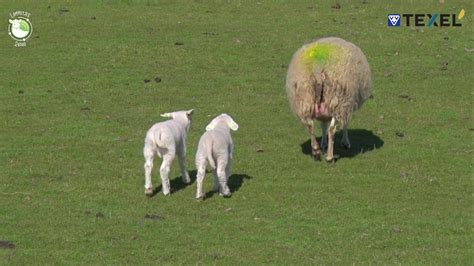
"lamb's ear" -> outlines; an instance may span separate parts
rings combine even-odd
[[[214,129],[217,123],[217,121],[218,120],[214,119],[206,126],[206,131],[209,131]]]
[[[194,109],[189,109],[191,110],[186,111],[187,116],[189,117],[194,113]]]
[[[160,115],[160,116],[168,118],[172,118],[172,113],[164,113]]]
[[[229,119],[227,123],[230,129],[234,130],[232,131],[237,131],[239,127],[239,125],[234,121],[232,120],[234,119]]]
[[[10,19],[9,18],[9,23],[12,24],[14,23],[14,21]]]

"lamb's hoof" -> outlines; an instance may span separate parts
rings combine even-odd
[[[313,150],[312,155],[314,160],[316,161],[320,161],[321,159],[321,150]]]
[[[186,179],[182,179],[183,183],[186,184],[190,184],[191,183],[191,179],[189,177]]]
[[[148,197],[152,197],[154,193],[153,194],[153,189],[151,188],[146,188],[145,191],[145,195]]]
[[[229,192],[227,193],[219,193],[219,195],[225,198],[230,198],[231,197],[231,193]]]
[[[204,196],[198,196],[200,197],[196,197],[196,199],[199,203],[200,202],[204,201]]]
[[[346,143],[342,142],[341,145],[342,147],[346,149],[350,149],[351,148],[351,144],[350,143]]]
[[[163,192],[164,196],[166,196],[166,197],[171,195],[171,193],[169,192]]]
[[[333,157],[326,157],[326,162],[330,163],[334,163],[335,162],[335,158]]]

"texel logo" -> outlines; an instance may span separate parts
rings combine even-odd
[[[16,47],[26,47],[26,40],[31,36],[33,28],[31,22],[29,18],[31,14],[29,12],[21,11],[16,11],[11,13],[10,12],[10,17],[8,27],[8,32],[11,37],[16,41],[15,44]]]
[[[441,13],[421,14],[388,14],[387,18],[388,22],[387,23],[389,27],[399,27],[402,25],[409,27],[410,26],[422,27],[426,26],[430,28],[435,27],[461,27],[462,25],[460,22],[463,18],[465,14],[465,10],[462,8],[458,15],[454,14]],[[405,21],[402,23],[401,21]]]
[[[388,26],[390,27],[395,26],[399,27],[400,25],[400,14],[389,14],[388,17]]]

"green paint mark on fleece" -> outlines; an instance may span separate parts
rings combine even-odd
[[[338,57],[341,51],[340,51],[339,47],[336,46],[332,44],[322,43],[317,43],[309,47],[303,52],[302,57],[305,62],[310,65],[312,65],[315,63],[319,65],[323,65],[327,63],[329,61]]]

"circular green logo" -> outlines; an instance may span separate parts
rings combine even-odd
[[[17,41],[25,41],[31,36],[32,32],[32,25],[28,18],[18,17],[14,19],[9,19],[9,25],[8,29],[9,33],[10,36]]]

